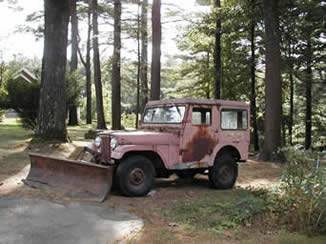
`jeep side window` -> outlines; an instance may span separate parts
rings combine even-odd
[[[211,109],[209,108],[193,108],[192,113],[192,124],[195,125],[211,125],[211,118],[212,118],[211,114]]]
[[[223,109],[221,113],[221,128],[224,129],[247,129],[248,127],[248,114],[247,110],[237,110],[227,109]]]

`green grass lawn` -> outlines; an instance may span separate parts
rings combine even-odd
[[[17,144],[22,142],[33,137],[33,133],[31,130],[27,130],[21,127],[20,125],[20,121],[17,119],[4,119],[4,120],[0,125],[0,147],[6,147],[11,144]]]
[[[73,126],[69,126],[67,127],[68,133],[69,136],[72,141],[89,141],[89,139],[85,139],[84,136],[87,131],[91,129],[94,129],[96,125],[95,124],[89,125],[87,125],[83,124],[85,125]]]
[[[33,131],[25,129],[21,127],[21,123],[19,119],[9,119],[5,118],[0,124],[0,147],[5,148],[9,145],[22,143],[24,141],[33,137]],[[85,133],[90,129],[95,128],[95,124],[91,124],[93,125],[89,125],[69,126],[67,127],[68,133],[69,136],[72,141],[85,141],[84,136]]]

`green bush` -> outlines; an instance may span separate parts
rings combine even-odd
[[[282,193],[281,198],[278,204],[283,209],[284,219],[287,224],[296,230],[315,231],[325,233],[326,231],[326,170],[324,165],[318,167],[318,155],[314,155],[311,153],[298,151],[291,149],[287,149],[285,152],[287,156],[287,164],[281,176],[281,185],[280,189]]]
[[[5,107],[14,109],[18,114],[21,119],[23,127],[29,129],[35,129],[37,122],[38,106],[39,102],[40,86],[39,82],[35,82],[29,83],[19,80],[8,80],[6,90],[7,90],[7,94],[5,98],[3,98],[2,106]]]

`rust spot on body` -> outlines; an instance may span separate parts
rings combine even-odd
[[[200,161],[202,159],[207,155],[212,153],[214,149],[214,148],[218,143],[218,139],[213,136],[209,131],[209,127],[205,126],[199,126],[197,131],[193,136],[191,140],[186,144],[186,150],[183,154],[182,159],[183,162]]]

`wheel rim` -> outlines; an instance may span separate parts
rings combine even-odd
[[[130,173],[128,179],[129,185],[133,186],[131,187],[137,187],[135,188],[142,187],[144,185],[146,178],[146,176],[143,170],[139,168],[134,168]]]
[[[233,181],[234,173],[231,167],[227,166],[224,166],[220,168],[218,175],[219,181],[223,184],[227,184],[231,183],[232,179]]]

